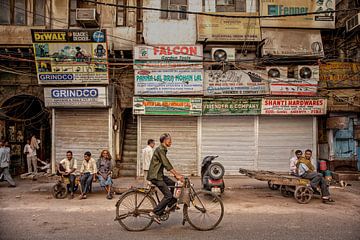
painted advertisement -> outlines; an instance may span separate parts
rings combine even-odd
[[[32,30],[33,44],[35,55],[37,74],[39,84],[55,85],[62,84],[108,84],[108,64],[107,53],[106,34],[105,30]]]
[[[325,115],[326,113],[327,99],[307,98],[295,98],[291,99],[277,98],[262,98],[261,114],[268,115]]]
[[[246,99],[224,98],[204,98],[203,101],[203,115],[259,115],[261,112],[261,99]]]
[[[360,87],[360,63],[340,62],[329,62],[320,64],[320,79],[319,86],[323,88],[349,88]]]
[[[261,27],[281,27],[308,28],[312,28],[335,29],[335,13],[328,13],[310,14],[313,13],[325,11],[331,11],[335,10],[335,0],[270,0],[260,0],[260,16],[274,16],[269,18],[261,18],[260,23]],[[275,16],[294,15],[296,14],[303,14],[300,16],[278,17]]]
[[[231,70],[224,72],[220,70],[209,70],[204,72],[204,95],[208,96],[225,95],[258,95],[265,94],[269,93],[268,81],[264,78],[265,74],[264,71],[252,70]]]
[[[182,69],[174,69],[172,70],[166,69],[162,70],[135,70],[135,94],[138,95],[203,95],[203,70],[199,69],[188,70]]]
[[[208,41],[261,41],[260,24],[259,19],[255,18],[244,18],[220,17],[201,15],[197,15],[197,37],[198,41],[205,41],[205,39]],[[244,14],[236,14],[242,16],[247,16],[251,15],[256,16],[259,14],[253,14],[248,13]],[[230,13],[233,15],[235,13]]]
[[[138,115],[176,115],[201,116],[202,112],[202,98],[182,98],[148,97],[133,97],[133,114]]]
[[[288,67],[276,66],[266,68],[269,82],[270,86],[270,95],[282,95],[305,96],[316,96],[317,94],[319,75],[319,67],[310,65],[299,65],[292,69]],[[292,72],[292,76],[289,75],[290,69]]]
[[[45,107],[70,107],[74,108],[79,107],[79,108],[88,107],[108,107],[107,92],[107,87],[63,87],[65,88],[58,87],[54,88],[46,87],[44,89]]]
[[[288,29],[263,28],[261,31],[262,33],[262,38],[265,44],[263,45],[262,50],[262,55],[283,56],[310,56],[323,57],[324,53],[320,30],[310,30]]]
[[[140,45],[134,47],[134,69],[143,69],[166,68],[203,68],[202,60],[203,62],[203,49],[202,45],[164,45],[154,46]]]

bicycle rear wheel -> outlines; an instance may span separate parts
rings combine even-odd
[[[131,191],[126,193],[120,198],[116,204],[116,218],[122,227],[129,231],[143,231],[147,229],[153,222],[152,218],[148,216],[149,212],[152,211],[156,204],[154,200],[151,196],[145,194],[145,193],[141,192],[134,190],[136,191]]]
[[[214,229],[221,221],[223,217],[224,213],[224,207],[222,202],[220,198],[215,194],[209,191],[203,190],[191,193],[191,201],[190,206],[184,205],[184,216],[191,226],[198,230],[205,231]]]

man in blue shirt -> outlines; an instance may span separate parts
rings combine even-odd
[[[5,144],[3,140],[0,140],[0,173],[9,184],[9,187],[16,187],[16,185],[10,174],[9,170],[10,158],[10,148],[6,147],[5,148]]]

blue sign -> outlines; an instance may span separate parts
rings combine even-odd
[[[105,38],[105,36],[103,32],[101,31],[97,31],[93,33],[93,40],[96,42],[104,42]]]
[[[51,97],[54,98],[97,98],[98,96],[98,89],[94,88],[78,89],[52,89],[51,92]]]
[[[74,75],[72,74],[39,74],[39,79],[43,81],[67,81],[67,80],[69,81],[74,79]]]

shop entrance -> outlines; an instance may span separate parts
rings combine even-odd
[[[49,120],[49,113],[40,99],[30,95],[19,95],[10,98],[3,103],[1,107],[0,121],[3,123],[0,125],[4,129],[0,129],[1,135],[0,137],[4,139],[8,144],[11,150],[11,164],[10,169],[12,174],[17,175],[26,172],[27,167],[26,164],[26,157],[23,152],[26,141],[28,139],[34,134],[41,141],[37,156],[42,160],[49,162],[51,150],[51,134]]]

